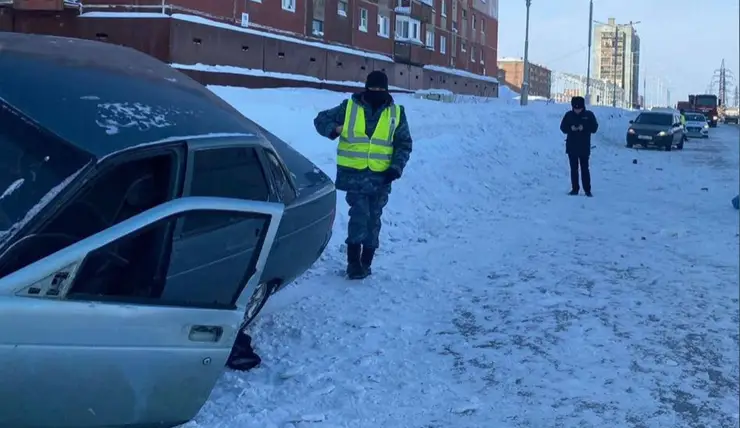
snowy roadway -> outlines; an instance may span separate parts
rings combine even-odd
[[[738,191],[738,127],[723,126],[712,130],[710,140],[692,140],[683,151],[663,152],[625,149],[623,140],[630,114],[607,109],[595,110],[602,126],[592,150],[594,198],[568,197],[567,163],[558,124],[566,106],[533,104],[525,109],[504,102],[444,104],[398,96],[407,109],[416,145],[405,175],[395,186],[385,216],[375,276],[359,284],[338,277],[344,266],[343,241],[347,218],[344,200],[339,201],[335,237],[321,261],[295,285],[276,295],[252,330],[263,365],[249,373],[226,373],[197,419],[184,427],[232,428],[409,428],[738,427],[738,214],[729,203]],[[313,90],[253,90],[212,88],[215,92],[311,158],[333,175],[335,144],[314,134],[312,120],[318,110],[338,104],[343,95]]]

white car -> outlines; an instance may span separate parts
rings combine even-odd
[[[686,136],[690,138],[709,138],[709,125],[704,115],[700,113],[685,113],[686,122],[685,124]]]

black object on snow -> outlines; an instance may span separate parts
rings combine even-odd
[[[247,334],[242,332],[237,335],[235,343],[227,360],[226,366],[234,370],[243,371],[247,371],[258,366],[261,362],[261,359],[254,351],[251,344],[251,337]]]

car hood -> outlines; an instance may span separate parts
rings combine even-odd
[[[663,125],[638,124],[631,124],[631,128],[637,132],[654,132],[656,133],[662,131],[669,131],[670,127]]]

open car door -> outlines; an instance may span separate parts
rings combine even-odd
[[[243,321],[245,306],[259,280],[283,214],[282,204],[209,197],[187,197],[165,203],[83,240],[62,247],[57,236],[32,235],[22,239],[4,253],[0,259],[17,259],[38,245],[56,245],[61,249],[0,279],[0,426],[17,428],[172,427],[192,419],[203,406],[220,375]],[[184,220],[209,216],[228,216],[230,226],[238,225],[240,215],[249,229],[236,229],[250,236],[232,236],[232,244],[196,238],[190,247],[174,243],[174,231]],[[193,266],[183,267],[186,251],[198,253]],[[171,288],[201,289],[192,296]],[[213,268],[218,284],[204,280]],[[249,245],[236,245],[243,240]]]

